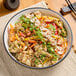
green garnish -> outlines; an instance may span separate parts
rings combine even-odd
[[[62,28],[63,26],[63,25],[62,21],[58,20],[56,20],[55,23],[56,23],[58,27]]]
[[[56,60],[60,57],[54,52],[55,53],[51,54],[53,57],[53,61],[58,61]]]
[[[45,40],[43,40],[43,36],[40,29],[38,28],[36,27],[38,26],[34,26],[34,25],[30,20],[29,18],[25,18],[23,14],[20,18],[24,23],[22,25],[25,29],[29,27],[30,32],[31,31],[35,30],[36,32],[36,36],[38,36],[38,37],[43,43],[43,44],[47,45],[46,44]]]
[[[35,26],[31,23],[30,26],[32,28]]]
[[[47,42],[43,41],[43,45],[46,45],[46,43]]]
[[[53,48],[54,47],[51,47],[50,43],[51,42],[47,43],[47,46],[46,44],[48,52],[50,53],[54,53],[55,52]]]
[[[33,32],[33,28],[29,28],[31,32],[32,30]]]
[[[54,50],[51,46],[49,49],[48,47],[48,52],[51,53],[55,52],[54,51]]]
[[[48,42],[47,45],[50,45],[51,43],[52,42]]]
[[[66,37],[67,35],[65,28],[64,30],[63,28],[60,34],[61,36]]]
[[[54,56],[53,61],[57,61],[57,59],[59,58],[55,57]]]
[[[41,41],[42,41],[43,37],[43,35],[42,35],[40,30],[36,30],[36,35],[38,36]]]
[[[55,26],[51,25],[53,24],[48,24],[50,25],[49,29],[53,29],[54,32],[56,30]]]
[[[30,31],[33,31],[34,27],[35,26],[31,23],[29,27],[30,27]]]
[[[24,23],[22,25],[26,30],[29,26],[29,25]]]
[[[29,18],[25,18],[23,14],[20,18],[21,21],[22,19],[22,21],[27,23],[28,25],[30,23],[30,19]]]
[[[20,18],[21,21],[24,17],[24,16],[23,14]]]
[[[38,29],[37,28],[37,26],[34,26],[34,30]]]
[[[39,59],[35,59],[34,63],[35,61],[35,65],[36,64],[41,61]]]
[[[40,29],[38,28],[35,30],[40,31]]]
[[[41,54],[40,57],[41,60],[45,58],[43,57],[47,57],[46,56],[45,54]]]
[[[55,52],[53,46],[52,48],[50,44],[52,43],[50,42],[48,42],[46,46],[47,46],[47,49],[49,53],[53,56],[53,61],[57,61],[58,56]]]
[[[46,45],[48,49],[49,48],[52,46],[49,44]]]

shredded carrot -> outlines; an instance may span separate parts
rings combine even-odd
[[[24,48],[25,44],[22,42],[21,43],[21,44]]]
[[[60,46],[63,47],[67,47],[68,45],[67,41],[63,41],[65,42]]]
[[[30,46],[31,48],[35,46],[37,44],[35,43]]]
[[[58,50],[55,50],[56,53],[58,53]]]
[[[14,29],[13,25],[11,24],[10,23],[10,28],[13,29]]]
[[[68,45],[67,40],[65,43],[65,47],[69,46]]]
[[[10,34],[13,33],[14,33],[14,28],[12,24],[10,24]]]
[[[38,36],[34,36],[32,37],[28,37],[23,40],[25,40],[28,41],[26,40],[34,39],[38,38]]]
[[[42,64],[44,64],[49,61],[49,60],[53,58],[54,57],[49,57],[49,58],[45,60]]]
[[[9,37],[10,36],[9,38],[12,43],[15,39],[15,35],[14,28],[12,24],[10,24],[10,30],[9,35],[10,33]]]
[[[36,43],[36,41],[34,40],[29,40],[30,43]]]
[[[9,39],[10,39],[11,43],[12,42],[15,40],[15,36],[13,35],[11,35]]]
[[[65,50],[62,55],[61,54],[60,58],[64,58],[63,57],[65,53]]]
[[[47,16],[42,16],[41,18],[42,20],[47,19]]]
[[[49,24],[48,24],[44,27],[47,28],[49,27]]]

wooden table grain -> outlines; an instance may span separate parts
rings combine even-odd
[[[31,69],[26,68],[21,66],[13,61],[7,54],[8,53],[6,53],[4,48],[0,49],[0,76],[76,76],[76,55],[73,50],[73,48],[70,53],[64,61],[57,65],[51,68],[41,70]],[[48,4],[48,8],[49,8],[55,11],[59,12],[60,8],[65,6],[66,4],[65,0],[45,0]],[[73,42],[75,46],[76,42],[76,29],[75,27],[76,23],[76,19],[74,15],[74,18],[72,14],[67,14],[69,15],[64,16],[66,20],[67,20],[71,27],[73,32],[74,38]],[[15,11],[18,11],[32,5],[37,3],[41,1],[42,0],[20,0],[20,5],[18,9],[16,10]],[[0,16],[3,16],[8,14],[14,12],[14,11],[10,11],[4,8],[3,3],[2,5],[3,0],[0,0]],[[3,20],[0,20],[0,25],[1,27],[0,27],[0,47],[3,47],[2,38],[3,38],[2,35],[1,30],[3,30],[3,29],[2,27],[5,27],[4,26],[1,26],[1,24],[2,21],[3,24]],[[76,1],[76,0],[71,0],[72,2]],[[7,24],[7,21],[6,22]]]

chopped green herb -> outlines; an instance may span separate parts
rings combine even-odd
[[[33,31],[33,28],[30,28],[30,31]]]
[[[60,57],[54,52],[53,53],[49,53],[53,56],[53,61],[58,61],[56,60]]]
[[[43,37],[40,31],[38,31],[37,29],[36,34],[40,39],[42,42]]]
[[[26,30],[29,26],[29,25],[24,23],[22,25]]]
[[[53,55],[52,53],[53,59],[53,61],[58,61],[56,60],[60,57],[55,53]]]
[[[36,30],[37,26],[36,27],[35,25],[34,30]]]
[[[34,25],[32,24],[30,24],[30,26],[32,29]]]
[[[40,57],[41,61],[46,55],[45,54],[41,54]]]
[[[44,41],[42,41],[44,43],[42,43],[44,47],[46,44],[46,42]]]
[[[30,19],[29,18],[25,18],[25,21],[26,23],[30,23]]]
[[[48,52],[51,53],[55,52],[54,51],[54,50],[51,46],[49,49],[48,47]]]
[[[49,53],[53,56],[53,61],[56,61],[58,57],[53,48],[52,46],[51,48],[51,44],[50,46],[51,42],[48,42],[46,46],[47,46],[47,49]]]
[[[46,45],[48,49],[49,48],[52,46],[48,44]]]
[[[47,45],[50,45],[51,43],[52,42],[48,42]]]
[[[24,16],[23,14],[20,18],[21,21],[24,17]]]
[[[35,30],[40,31],[40,29],[38,28]]]
[[[64,37],[68,36],[67,35],[65,28],[64,30],[63,28],[60,35]]]
[[[57,61],[57,59],[59,58],[55,57],[54,56],[53,61]]]
[[[21,21],[22,19],[22,21],[27,23],[28,25],[30,23],[30,19],[29,18],[25,18],[23,14],[20,18]]]
[[[34,63],[35,61],[35,65],[36,64],[41,61],[39,59],[35,59]]]
[[[53,29],[54,32],[56,30],[55,25],[54,27],[51,23],[49,29]]]

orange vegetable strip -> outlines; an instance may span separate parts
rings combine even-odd
[[[55,50],[56,53],[58,53],[58,50]]]
[[[11,36],[9,37],[11,38],[9,38],[12,43],[15,39],[15,36],[13,35]]]
[[[46,28],[50,27],[49,26],[48,23],[45,27]]]
[[[65,49],[63,53],[60,57],[62,58],[64,55],[66,51]]]
[[[54,57],[49,57],[49,58],[45,60],[42,64],[44,64],[49,61],[49,60],[53,58]]]
[[[10,24],[10,34],[13,33],[14,33],[14,28],[12,24]]]
[[[36,41],[34,40],[29,40],[30,43],[36,43]]]
[[[37,44],[35,43],[30,46],[31,48],[35,46]]]
[[[9,37],[10,36],[9,38],[12,43],[15,39],[15,37],[14,28],[12,24],[10,24],[10,30],[9,35],[10,33]]]

